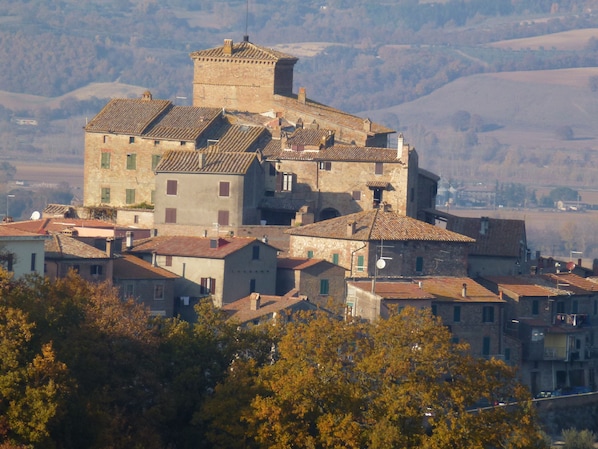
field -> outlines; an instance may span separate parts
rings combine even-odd
[[[25,184],[33,187],[38,184],[49,186],[56,185],[62,182],[67,182],[73,189],[76,196],[81,196],[83,185],[83,167],[79,165],[63,164],[54,164],[33,162],[17,161],[10,162],[18,169],[13,181],[24,181]]]
[[[496,48],[519,50],[531,49],[529,50],[538,50],[542,49],[549,50],[553,49],[560,50],[582,50],[591,38],[598,38],[598,29],[594,28],[575,30],[527,38],[507,40],[496,42],[489,45]]]

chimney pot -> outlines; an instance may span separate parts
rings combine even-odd
[[[250,295],[250,310],[254,311],[259,310],[259,309],[261,305],[261,301],[260,294],[255,292]]]
[[[462,297],[466,298],[467,296],[467,284],[465,283],[463,283],[462,288]]]
[[[355,221],[351,221],[347,223],[347,236],[349,237],[355,234],[355,231],[356,225]]]
[[[233,40],[231,39],[224,39],[223,53],[226,55],[232,55],[233,45]]]
[[[306,91],[305,87],[300,87],[298,93],[298,99],[299,103],[304,104],[306,104]]]

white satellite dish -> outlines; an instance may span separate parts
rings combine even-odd
[[[381,258],[379,259],[378,259],[376,263],[376,267],[379,269],[381,269],[385,268],[386,264],[385,260]]]
[[[38,211],[34,211],[31,215],[30,219],[33,220],[39,220],[41,217],[41,213]]]

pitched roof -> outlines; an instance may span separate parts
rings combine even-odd
[[[0,224],[0,237],[4,240],[14,238],[19,239],[24,238],[35,239],[41,237],[37,233],[21,229],[17,227],[12,226],[12,222],[7,224]]]
[[[270,61],[274,62],[282,60],[287,60],[290,62],[296,62],[298,58],[270,48],[259,46],[247,41],[243,41],[232,45],[232,54],[225,54],[224,49],[224,45],[214,48],[192,52],[189,56],[193,59],[199,59],[208,58],[212,59],[264,61]]]
[[[167,270],[160,267],[154,266],[150,263],[130,254],[126,254],[121,257],[116,258],[114,261],[114,280],[125,280],[158,279],[177,279],[179,276]]]
[[[341,268],[345,270],[346,269],[323,259],[309,258],[283,257],[277,257],[277,269],[287,269],[299,271],[304,270],[311,267],[322,264]]]
[[[476,243],[471,246],[470,254],[477,255],[511,257],[519,257],[525,246],[526,233],[524,220],[503,219],[499,219],[484,217],[478,218],[460,217],[452,215],[447,215],[447,223],[446,228],[451,231],[468,236],[475,239]]]
[[[125,99],[112,99],[85,127],[85,132],[95,132],[116,133],[136,135],[141,135],[154,120],[172,106],[171,102],[167,100]]]
[[[281,297],[279,296],[259,295],[260,305],[256,310],[251,310],[251,300],[255,293],[225,305],[221,308],[228,316],[229,320],[238,322],[242,324],[256,319],[286,310],[299,308],[303,310],[315,309],[316,305],[309,302],[305,296],[293,296],[289,295]]]
[[[504,290],[509,291],[519,296],[526,297],[553,297],[568,294],[565,290],[556,288],[556,282],[552,283],[548,283],[546,279],[539,276],[520,275],[516,276],[487,276],[483,278],[498,286],[498,290]]]
[[[156,168],[156,173],[202,173],[225,174],[245,174],[258,156],[254,153],[230,153],[213,151],[179,150],[169,150],[163,156]]]
[[[216,259],[223,259],[232,254],[247,246],[257,242],[263,245],[261,241],[255,238],[237,237],[213,239],[205,237],[183,236],[158,236],[147,239],[136,241],[130,251],[132,253],[156,253],[162,255]],[[212,240],[217,240],[218,244],[214,249],[212,246]]]
[[[498,296],[472,279],[467,277],[427,277],[419,279],[422,283],[422,289],[427,292],[433,295],[439,300],[453,301],[470,303],[483,302],[489,302],[502,303],[507,302]],[[466,286],[466,295],[463,296],[464,283]]]
[[[261,126],[237,125],[231,125],[218,141],[217,145],[218,151],[225,152],[238,152],[255,151],[257,145],[265,146],[270,139],[270,135],[266,128]]]
[[[598,292],[598,283],[595,279],[591,278],[585,278],[573,273],[553,273],[543,275],[542,277],[549,279],[554,283],[558,280],[559,284],[570,284],[567,288],[572,287],[578,290],[585,292]]]
[[[294,131],[287,139],[287,145],[303,145],[318,146],[322,143],[323,139],[327,139],[331,131],[323,129],[299,128]]]
[[[349,240],[356,240],[369,241],[374,240],[403,241],[433,241],[444,242],[473,243],[473,239],[394,212],[384,211],[380,208],[356,213],[290,229],[285,232],[292,235]],[[355,225],[355,232],[349,235],[348,226],[352,221]]]
[[[29,220],[14,222],[4,225],[8,227],[32,233],[40,234],[57,233],[68,229],[107,230],[128,229],[128,228],[118,226],[113,223],[95,219],[87,219],[71,218],[55,217],[53,218],[44,218],[37,220]]]
[[[109,259],[110,257],[103,251],[69,236],[58,233],[52,235],[52,238],[45,240],[45,257],[49,259]]]
[[[375,284],[375,294],[389,300],[396,299],[408,300],[409,299],[419,299],[426,300],[435,299],[435,296],[420,288],[418,284],[411,282],[407,282],[401,281],[397,282],[377,281]],[[372,285],[372,281],[357,281],[353,282],[348,282],[348,284],[352,285],[364,291],[371,291]]]
[[[400,155],[395,149],[372,147],[365,147],[353,145],[335,145],[315,151],[298,151],[285,149],[281,149],[279,144],[278,150],[274,152],[273,148],[269,147],[269,157],[285,160],[331,161],[373,162],[400,163],[405,165],[405,161],[400,161]]]
[[[187,106],[175,106],[170,109],[156,121],[143,133],[144,137],[160,139],[187,141],[194,141],[213,123],[222,116],[220,108],[210,108]]]

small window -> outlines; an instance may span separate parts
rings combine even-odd
[[[483,309],[483,322],[485,323],[489,323],[494,322],[494,307],[492,306],[484,306]]]
[[[353,190],[352,195],[353,200],[358,201],[362,200],[361,199],[361,191],[354,191]]]
[[[158,140],[154,140],[154,146],[160,145],[160,141]]]
[[[155,170],[159,163],[161,159],[161,155],[154,154],[153,156],[152,154],[152,170]]]
[[[180,141],[180,146],[185,146],[186,144],[186,142],[184,141]]]
[[[293,174],[291,173],[283,173],[282,176],[282,191],[289,191],[289,192],[293,190]]]
[[[76,265],[72,265],[71,268],[75,273],[79,274],[80,272],[80,265],[78,264],[74,264]]]
[[[532,315],[538,315],[539,313],[539,301],[537,300],[533,300],[532,303]]]
[[[172,262],[173,258],[172,255],[166,255],[165,258],[165,266],[172,266]]]
[[[276,176],[276,169],[274,165],[272,164],[270,164],[269,167],[269,176]]]
[[[165,208],[165,223],[169,223],[173,224],[176,223],[177,208]]]
[[[135,296],[135,286],[133,283],[129,283],[125,285],[124,292],[124,297],[127,298],[131,298]]]
[[[384,171],[383,163],[379,162],[376,162],[375,165],[375,174],[380,175],[382,175]]]
[[[334,253],[333,255],[332,253],[332,263],[336,265],[340,264],[339,263],[339,255],[338,253]]]
[[[413,202],[415,198],[415,192],[413,187],[411,188],[410,189],[410,202]]]
[[[250,293],[252,293],[256,291],[256,279],[250,279],[250,284],[249,289]]]
[[[109,152],[102,152],[101,155],[101,168],[104,169],[109,169],[110,167],[111,153]]]
[[[505,362],[506,361],[510,361],[511,359],[511,349],[509,348],[505,348],[504,355]]]
[[[166,194],[169,195],[177,195],[178,189],[178,181],[176,180],[167,180],[166,189]]]
[[[357,257],[357,271],[360,272],[366,271],[365,270],[364,261],[364,257],[365,256],[361,255]]]
[[[320,282],[320,295],[328,295],[329,293],[329,280],[327,279],[321,279]]]
[[[134,224],[138,224],[139,222],[139,215],[134,215],[133,222],[134,220]]]
[[[222,226],[228,226],[229,224],[229,211],[227,210],[222,210],[218,211],[218,224]]]
[[[128,155],[127,153],[126,168],[128,170],[135,170],[136,168],[136,154],[134,153],[129,153]]]
[[[490,337],[486,336],[484,338],[483,336],[482,351],[482,355],[484,356],[488,356],[490,355],[490,351],[491,341]]]
[[[154,287],[154,300],[163,300],[164,298],[164,286],[161,284],[156,284]]]
[[[214,294],[216,290],[215,287],[216,281],[214,278],[210,278],[204,277],[206,278],[201,278],[200,283],[202,287],[202,293],[205,294]]]
[[[416,257],[416,264],[415,271],[418,273],[422,273],[423,271],[423,264],[424,262],[423,257],[419,256],[421,257]]]
[[[258,245],[254,245],[252,249],[252,259],[255,260],[259,260],[260,254],[260,248]]]
[[[106,187],[102,187],[104,188],[101,188],[101,203],[110,203],[110,188]]]
[[[103,267],[102,265],[92,264],[94,265],[90,265],[90,275],[95,276],[101,276],[103,273]]]
[[[319,162],[319,168],[320,170],[329,171],[331,170],[331,162],[329,161],[321,161],[323,162]]]
[[[573,314],[577,314],[578,312],[579,305],[579,301],[577,300],[573,300],[572,303],[572,308],[571,313]]]
[[[457,305],[456,304],[453,308],[453,322],[455,322],[456,323],[461,321],[461,306]]]
[[[126,189],[126,204],[134,204],[135,202],[135,189]]]
[[[103,137],[103,143],[107,143],[108,137],[109,136],[105,135]]]
[[[131,144],[135,143],[135,137],[131,136],[129,138],[129,144]]]
[[[314,254],[313,250],[308,250],[307,253],[307,258],[309,259],[313,258]]]
[[[230,182],[226,181],[220,181],[219,184],[219,196],[222,197],[229,197],[230,195]]]

